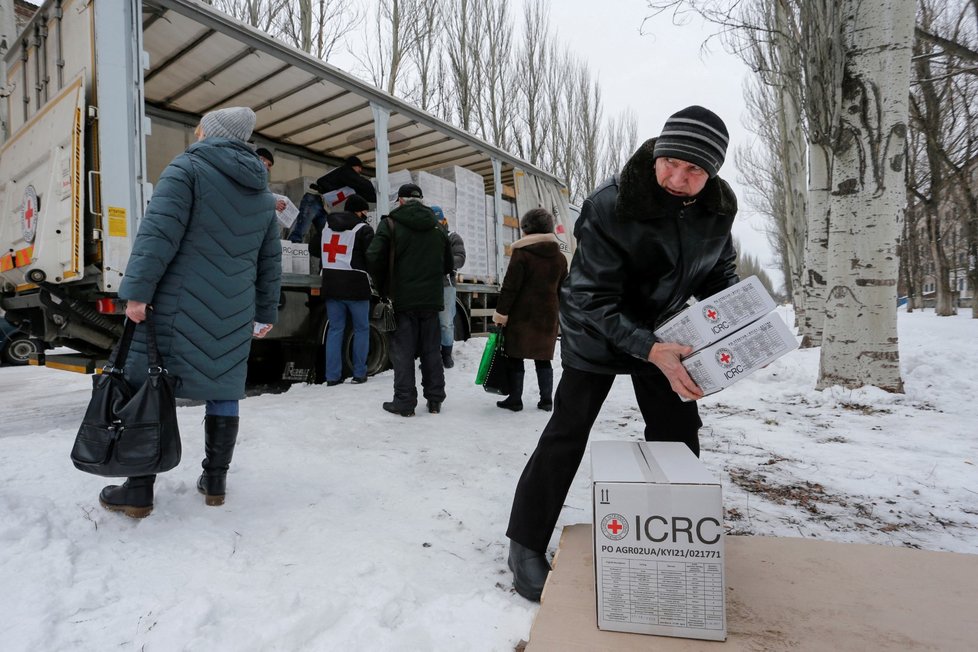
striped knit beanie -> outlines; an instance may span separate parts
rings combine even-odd
[[[708,109],[696,105],[685,108],[674,114],[667,120],[655,145],[653,153],[654,158],[669,157],[695,164],[705,170],[711,178],[716,176],[724,161],[729,138],[725,125],[721,118]]]

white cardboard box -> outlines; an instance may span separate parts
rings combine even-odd
[[[604,630],[714,640],[726,640],[723,510],[721,484],[682,442],[643,442],[597,441],[591,444],[593,507],[593,535],[597,620],[598,628]]]
[[[282,240],[281,245],[282,273],[310,274],[309,244],[305,243],[293,243],[288,240]]]
[[[734,383],[796,348],[798,344],[797,339],[777,313],[770,313],[765,317],[746,326],[724,339],[694,353],[683,359],[682,363],[693,380],[706,395],[714,393]]]
[[[772,311],[775,307],[775,302],[756,276],[751,276],[728,288],[690,306],[677,314],[655,329],[654,334],[662,342],[683,344],[691,347],[696,351],[723,338]]]

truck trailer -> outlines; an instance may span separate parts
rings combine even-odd
[[[568,258],[574,249],[566,189],[557,177],[297,49],[195,0],[46,0],[16,39],[7,43],[0,152],[0,307],[5,318],[51,347],[65,347],[78,353],[37,353],[32,363],[89,373],[98,371],[121,332],[125,305],[116,296],[142,215],[164,166],[194,141],[193,129],[206,112],[226,106],[250,106],[258,116],[252,142],[275,153],[270,187],[298,205],[308,183],[352,155],[361,158],[378,191],[372,219],[388,213],[399,183],[410,180],[433,190],[449,217],[450,227],[462,234],[469,256],[457,279],[456,340],[487,330],[508,260],[508,245],[519,236],[518,219],[526,210],[543,206],[557,217],[557,234]],[[266,339],[254,341],[249,366],[249,382],[322,381],[327,322],[317,269],[291,260],[283,271],[279,321]],[[379,309],[371,324],[369,374],[388,368],[388,338]]]

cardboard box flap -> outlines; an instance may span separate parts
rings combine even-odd
[[[597,482],[610,481],[628,483],[660,483],[667,481],[662,473],[656,474],[650,467],[636,442],[622,441],[594,441],[591,445],[592,481]]]
[[[707,470],[686,445],[679,442],[594,441],[591,445],[592,481],[597,482],[641,483],[660,484],[719,484],[718,480]]]
[[[713,476],[685,444],[678,442],[639,442],[639,448],[646,462],[656,475],[666,479],[659,481],[674,484],[719,484],[718,479]]]

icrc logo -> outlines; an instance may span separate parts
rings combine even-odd
[[[711,323],[716,323],[720,318],[719,312],[717,308],[713,305],[707,304],[703,309],[702,313],[704,318]]]
[[[731,351],[725,348],[721,348],[716,352],[715,357],[718,364],[725,368],[731,367],[734,363],[734,357]]]
[[[624,516],[616,513],[612,513],[605,516],[601,523],[601,530],[606,538],[617,541],[623,539],[628,534],[629,528],[627,521]]]
[[[21,207],[21,217],[22,233],[24,241],[30,243],[34,241],[37,229],[37,223],[39,212],[39,203],[37,194],[33,185],[28,185],[25,191]]]

